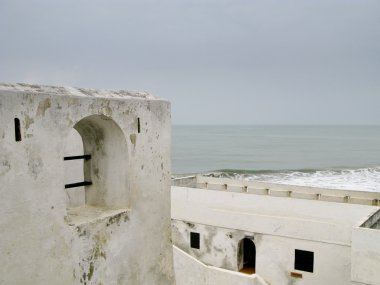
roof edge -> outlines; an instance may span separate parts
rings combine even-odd
[[[166,100],[162,98],[154,96],[146,91],[138,91],[116,90],[99,89],[83,88],[64,86],[41,85],[37,84],[15,83],[6,83],[0,82],[0,91],[4,91],[23,92],[41,94],[50,94],[62,96],[99,97],[113,99],[111,98],[119,99],[126,98],[153,100]]]

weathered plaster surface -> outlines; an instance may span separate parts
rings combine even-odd
[[[377,246],[373,246],[376,242],[378,229],[361,228],[352,236],[352,230],[358,222],[362,223],[378,211],[379,207],[339,203],[293,199],[285,197],[275,197],[231,192],[179,187],[172,187],[172,224],[173,244],[186,253],[209,266],[213,266],[236,271],[238,267],[238,245],[241,238],[248,237],[254,241],[256,248],[256,274],[262,277],[270,284],[306,284],[310,285],[331,284],[343,285],[348,284],[377,284],[378,274],[377,268],[379,261]],[[294,265],[295,249],[310,251],[314,252],[314,273],[295,270]],[[200,236],[200,249],[193,249],[190,245],[190,232],[198,232]],[[302,273],[302,278],[291,277],[291,272]],[[362,234],[360,230],[372,231]],[[175,255],[174,263],[178,262]]]
[[[233,284],[246,285],[268,285],[260,276],[254,274],[250,275],[244,274],[206,265],[175,246],[173,246],[173,254],[176,262],[174,265],[177,285],[229,285]]]
[[[220,228],[178,220],[172,220],[172,228],[173,244],[179,248],[207,265],[211,265],[217,267],[229,270],[238,271],[238,245],[240,240],[247,236],[253,236],[253,232],[248,232],[235,229]],[[200,249],[195,249],[190,247],[190,232],[200,233]]]
[[[172,219],[181,220],[197,223],[227,228],[234,228],[250,232],[256,232],[293,238],[347,245],[351,244],[351,232],[354,225],[363,218],[373,215],[379,207],[370,206],[327,202],[297,199],[240,193],[189,188],[172,186]]]
[[[380,214],[380,210],[362,224],[359,224],[353,229],[351,255],[352,263],[351,276],[353,280],[367,284],[376,285],[380,285],[380,228],[379,224]]]
[[[109,91],[17,84],[0,84],[0,226],[2,230],[0,237],[0,284],[173,284],[172,256],[170,222],[170,103],[143,92]],[[72,140],[70,134],[79,121],[96,115],[95,127],[89,129],[98,141],[87,146],[93,153],[94,158],[89,167],[84,166],[84,173],[73,176],[62,157],[69,155],[79,155],[68,146]],[[93,180],[93,185],[84,187],[76,194],[73,189],[65,189],[65,185],[82,177]],[[117,141],[124,145],[112,146],[113,132],[107,128],[109,121],[120,129]],[[22,141],[15,142],[15,117],[20,118]],[[140,134],[136,122],[139,116],[141,123]],[[119,158],[115,164],[109,157]],[[135,138],[133,142],[129,141],[132,134]],[[114,153],[121,148],[124,152]]]
[[[245,237],[249,237],[253,239],[256,247],[256,273],[270,284],[355,284],[355,282],[351,283],[350,274],[350,256],[351,250],[349,246],[336,245],[332,244],[287,238],[279,236],[265,235],[258,233],[251,233],[237,230],[208,226],[173,220],[173,244],[188,254],[206,265],[231,270],[238,271],[238,250],[239,241]],[[315,252],[314,273],[298,271],[294,269],[294,253],[295,249],[307,250]],[[192,249],[190,246],[189,231],[200,232],[201,244],[200,249]],[[302,281],[290,276],[290,272],[297,272],[303,275]],[[220,250],[220,244],[224,245],[222,253]],[[209,234],[213,233],[217,232],[219,236]],[[174,257],[175,267],[178,261]]]

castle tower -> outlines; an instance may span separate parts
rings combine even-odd
[[[0,284],[173,284],[172,255],[170,236],[170,103],[143,92],[107,91],[19,84],[0,84],[0,256]]]

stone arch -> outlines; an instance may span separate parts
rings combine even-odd
[[[92,115],[82,119],[74,125],[74,129],[80,134],[83,144],[83,154],[89,158],[83,160],[83,165],[84,181],[92,183],[85,186],[85,204],[93,206],[114,208],[129,207],[129,199],[127,167],[128,158],[127,145],[124,133],[114,120],[103,115]]]

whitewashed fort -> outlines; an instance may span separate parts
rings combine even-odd
[[[380,192],[371,192],[325,189],[229,180],[199,176],[171,179],[171,133],[170,102],[144,92],[110,91],[63,87],[1,83],[0,89],[0,284],[78,284],[111,285],[125,284],[202,285],[246,284],[257,285],[340,285],[357,284],[380,285]]]

